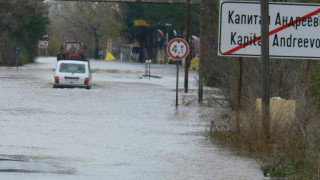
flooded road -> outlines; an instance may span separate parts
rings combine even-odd
[[[151,73],[163,77],[159,79],[139,78],[144,72],[144,65],[117,62],[91,61],[94,83],[91,90],[81,89],[52,89],[53,70],[56,62],[54,58],[40,58],[36,63],[21,67],[17,72],[15,68],[0,67],[0,179],[11,180],[58,180],[94,180],[117,179],[198,179],[264,179],[255,160],[237,156],[233,153],[208,141],[203,134],[209,123],[201,117],[204,112],[215,110],[191,106],[181,106],[175,109],[175,65],[152,65]],[[191,72],[190,79],[191,89],[196,87],[195,80],[196,74]],[[180,88],[183,89],[183,70],[180,72]]]

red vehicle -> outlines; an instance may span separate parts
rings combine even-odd
[[[62,47],[61,45],[60,51],[57,57],[57,60],[86,60],[86,58],[83,51],[84,51],[84,47],[82,42],[76,41],[66,41]]]

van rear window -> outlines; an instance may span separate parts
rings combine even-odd
[[[85,65],[81,64],[64,63],[63,63],[60,64],[59,72],[66,73],[83,73],[81,74],[85,73]]]

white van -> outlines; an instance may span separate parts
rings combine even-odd
[[[59,60],[57,64],[54,75],[53,83],[53,87],[55,88],[60,87],[81,87],[85,88],[90,89],[92,84],[92,74],[89,61],[75,60]]]

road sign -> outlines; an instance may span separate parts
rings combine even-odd
[[[47,49],[48,48],[48,44],[49,44],[47,40],[40,40],[39,43],[39,49]]]
[[[22,49],[20,47],[16,46],[15,45],[12,49],[12,53],[15,55],[19,55],[22,51]]]
[[[277,58],[314,59],[320,59],[320,16],[320,4],[285,3],[269,3],[270,13],[270,30],[269,34],[270,42],[270,57]],[[260,25],[261,21],[260,10],[260,2],[237,1],[221,0],[220,3],[220,18],[218,54],[222,56],[247,57],[260,57],[261,53],[261,32]]]
[[[187,42],[184,39],[180,38],[176,38],[172,40],[171,40],[168,45],[167,50],[168,54],[175,60],[181,60],[185,58],[186,58],[189,53],[189,46]]]
[[[189,46],[187,42],[184,39],[180,38],[176,38],[172,40],[171,40],[168,45],[167,50],[168,54],[175,60],[181,60],[187,57],[189,53]],[[176,87],[176,107],[178,107],[178,96],[179,78],[179,63],[180,62],[176,61],[177,70]]]

